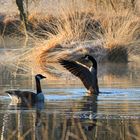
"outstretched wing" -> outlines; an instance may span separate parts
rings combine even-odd
[[[74,61],[72,61],[60,59],[59,62],[60,64],[74,75],[81,79],[81,80],[86,88],[89,89],[91,87],[92,87],[93,82],[92,77],[92,75],[88,68],[82,64]]]

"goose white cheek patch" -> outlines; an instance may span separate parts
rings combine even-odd
[[[36,79],[41,80],[41,77],[39,76],[36,77],[38,78]]]

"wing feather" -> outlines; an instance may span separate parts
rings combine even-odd
[[[92,87],[93,82],[92,77],[92,75],[88,68],[82,64],[74,61],[72,61],[60,59],[59,62],[60,64],[74,75],[78,77],[82,82],[87,89],[90,89],[88,88]]]

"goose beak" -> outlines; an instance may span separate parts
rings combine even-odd
[[[47,78],[44,76],[42,76],[42,78]]]

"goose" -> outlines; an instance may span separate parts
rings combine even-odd
[[[92,62],[92,66],[89,68],[81,63],[74,61],[67,60],[63,59],[59,59],[58,62],[66,69],[74,75],[78,77],[82,82],[88,91],[88,93],[93,94],[94,94],[98,95],[99,93],[98,81],[97,76],[97,62],[93,56],[89,55],[85,55],[83,58],[87,60],[90,60]]]
[[[20,103],[22,105],[33,105],[39,102],[44,102],[44,94],[42,92],[40,81],[42,79],[46,78],[46,77],[40,74],[36,74],[38,75],[35,75],[36,87],[36,93],[29,91],[14,90],[10,90],[6,91],[11,98],[12,102]]]

